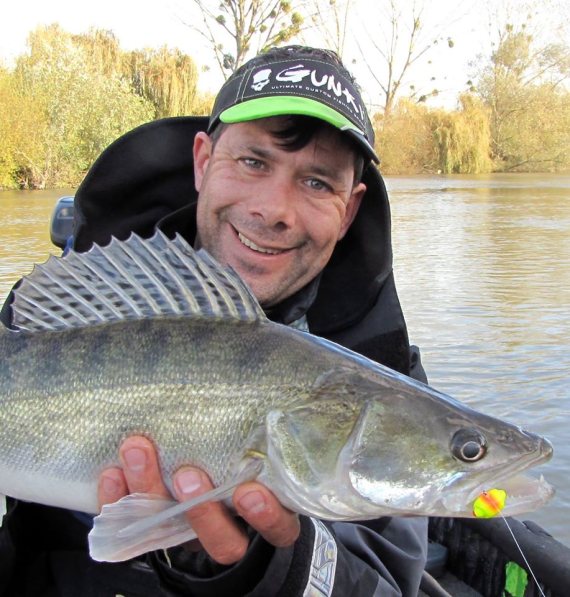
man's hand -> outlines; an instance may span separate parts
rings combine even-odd
[[[154,448],[149,441],[141,437],[133,437],[126,440],[121,447],[120,454],[123,469],[108,468],[100,477],[98,491],[99,506],[114,502],[130,493],[146,493],[171,497],[162,481]],[[271,544],[278,547],[286,547],[294,543],[299,535],[300,527],[297,515],[284,508],[270,491],[259,483],[249,482],[237,487],[232,498],[238,514]],[[186,512],[186,516],[195,531],[202,546],[215,561],[227,565],[235,563],[245,555],[248,545],[247,533],[225,506],[219,502],[206,502]],[[176,472],[174,479],[175,497],[180,501],[185,501],[212,490],[213,486],[206,474],[198,469],[186,467]]]

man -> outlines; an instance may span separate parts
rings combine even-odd
[[[113,204],[119,223],[95,225],[101,216],[89,195],[105,160],[94,167],[76,197],[78,212],[75,248],[81,251],[110,234],[125,236],[131,229],[150,233],[156,226],[168,234],[181,233],[197,247],[206,248],[221,264],[232,266],[247,282],[271,319],[322,335],[403,372],[410,374],[410,348],[392,277],[388,211],[383,184],[369,161],[378,161],[373,149],[373,131],[359,93],[351,78],[332,53],[294,47],[272,51],[249,62],[227,81],[217,98],[207,132],[199,131],[194,138],[193,169],[198,201],[160,217],[143,199],[136,206],[144,215],[128,216]],[[365,524],[325,524],[288,512],[263,485],[249,482],[236,489],[233,500],[238,519],[221,503],[207,503],[186,513],[199,539],[191,544],[150,554],[144,566],[141,560],[121,565],[96,565],[86,561],[80,530],[52,549],[48,538],[42,537],[43,574],[48,569],[61,594],[71,594],[71,588],[86,585],[69,576],[72,563],[99,583],[91,594],[156,594],[156,578],[165,595],[247,595],[251,597],[318,595],[416,595],[425,560],[426,522],[420,519],[382,519]],[[104,471],[99,482],[99,504],[111,503],[132,492],[166,494],[152,443],[135,436],[121,446],[122,468]],[[177,499],[183,501],[213,489],[207,476],[197,468],[185,467],[177,473],[174,485]],[[17,571],[26,569],[15,543],[25,543],[13,530],[29,526],[18,514],[19,503],[10,512],[9,547],[4,529],[0,530],[0,555],[15,559]],[[133,570],[148,579],[150,590],[125,581],[134,578]],[[33,512],[40,520],[47,510],[37,506]],[[65,525],[70,513],[58,513]],[[73,552],[71,560],[60,554]]]

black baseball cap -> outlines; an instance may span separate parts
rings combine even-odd
[[[283,58],[265,62],[254,61],[252,66],[245,65],[227,80],[217,96],[209,123],[208,133],[212,132],[219,123],[236,123],[274,116],[291,115],[304,115],[317,118],[327,122],[351,137],[368,158],[378,164],[380,161],[374,150],[374,132],[365,106],[358,90],[340,66],[324,53],[313,57]]]

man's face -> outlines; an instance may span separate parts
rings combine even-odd
[[[366,188],[362,183],[353,188],[354,154],[340,132],[326,128],[316,135],[307,146],[297,151],[286,151],[278,146],[271,131],[285,129],[286,119],[275,117],[230,125],[221,135],[213,152],[210,138],[204,133],[198,133],[194,146],[196,188],[199,193],[197,216],[198,235],[195,246],[204,248],[223,265],[231,265],[249,285],[262,306],[269,307],[277,304],[309,283],[326,265],[337,241],[343,237],[355,216]]]

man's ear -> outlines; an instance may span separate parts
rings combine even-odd
[[[195,189],[200,192],[202,184],[212,152],[212,139],[204,132],[198,132],[195,137],[193,148]]]
[[[341,240],[345,235],[357,214],[363,197],[366,191],[366,185],[363,183],[359,183],[352,191],[352,193],[347,204],[344,218],[340,228],[339,235],[337,240]]]

